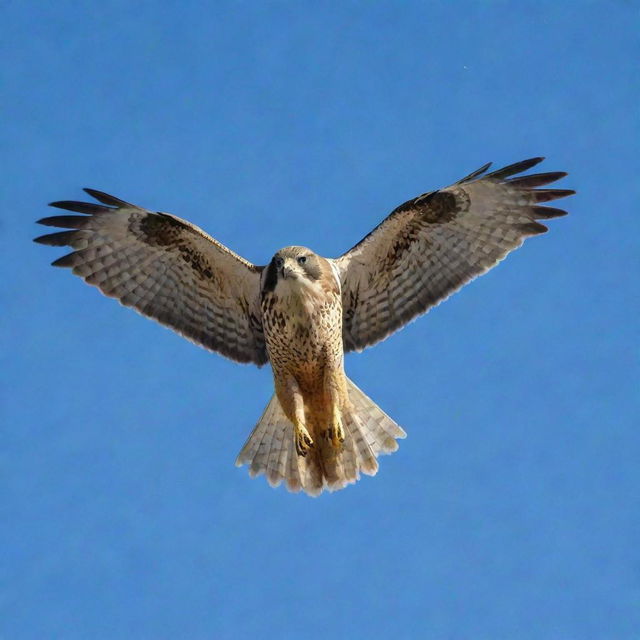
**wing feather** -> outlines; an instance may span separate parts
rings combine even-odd
[[[548,228],[536,221],[566,215],[567,211],[537,204],[572,195],[575,191],[564,189],[538,189],[566,176],[565,172],[552,172],[512,177],[540,163],[544,158],[535,157],[486,174],[490,162],[447,188],[421,195],[399,206],[363,240],[334,262],[341,279],[343,302],[343,327],[345,351],[360,350],[383,339],[460,288],[466,283],[494,266],[528,237],[546,232]]]
[[[38,222],[46,226],[70,229],[41,236],[34,240],[39,243],[54,246],[70,246],[75,250],[53,262],[54,266],[69,267],[88,283],[97,287],[105,294],[168,326],[197,344],[240,362],[251,362],[261,365],[267,361],[259,302],[260,275],[263,269],[245,260],[189,222],[165,213],[155,213],[136,206],[105,193],[91,189],[84,190],[102,204],[67,201],[53,202],[51,206],[85,215],[63,215],[44,218]]]

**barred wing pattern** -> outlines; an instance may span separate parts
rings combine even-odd
[[[363,240],[334,262],[342,282],[344,351],[361,350],[383,339],[446,298],[471,280],[494,266],[528,237],[546,232],[548,228],[536,221],[566,215],[564,210],[538,204],[571,195],[575,191],[560,189],[537,189],[568,175],[562,171],[514,177],[538,164],[544,158],[532,158],[487,174],[488,164],[449,187],[421,195],[399,206]]]
[[[165,213],[154,213],[98,191],[85,189],[99,204],[70,201],[53,202],[51,206],[86,215],[67,215],[48,217],[38,221],[42,225],[72,229],[39,237],[34,241],[47,245],[72,247],[75,251],[53,262],[54,266],[69,267],[89,284],[97,286],[104,294],[173,329],[193,342],[239,362],[251,362],[260,365],[267,361],[259,303],[260,276],[262,269],[245,260],[189,222]]]

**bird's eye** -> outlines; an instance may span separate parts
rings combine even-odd
[[[306,263],[307,258],[305,257],[307,256],[299,256],[297,259],[297,260],[299,264],[303,264]]]
[[[282,258],[280,257],[276,257],[274,261],[277,268],[281,268],[283,266],[284,262]]]

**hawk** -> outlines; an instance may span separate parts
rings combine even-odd
[[[539,221],[564,215],[566,211],[540,204],[574,194],[573,190],[541,188],[567,175],[564,171],[521,175],[544,159],[532,158],[487,174],[490,163],[448,187],[423,194],[400,205],[359,243],[337,259],[325,258],[302,246],[291,246],[278,250],[266,266],[257,266],[245,260],[189,222],[167,213],[149,211],[97,190],[85,189],[99,204],[71,201],[52,202],[51,206],[77,213],[43,218],[39,224],[69,229],[35,238],[40,244],[71,247],[74,251],[51,264],[68,268],[106,295],[171,328],[198,345],[242,363],[271,364],[276,391],[236,459],[237,466],[248,464],[251,477],[263,473],[273,487],[285,482],[288,489],[318,496],[324,489],[337,490],[357,481],[362,473],[374,476],[378,469],[377,456],[395,451],[405,432],[344,374],[344,352],[360,350],[379,342],[495,265],[528,237],[548,231]]]

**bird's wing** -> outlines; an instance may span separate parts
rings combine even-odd
[[[48,234],[34,239],[38,243],[55,246],[69,245],[75,251],[51,263],[55,266],[69,267],[89,284],[97,286],[103,293],[170,327],[193,342],[239,362],[251,362],[261,365],[267,361],[260,311],[259,294],[262,267],[258,267],[240,257],[192,224],[169,214],[151,212],[96,190],[86,189],[100,204],[69,201],[53,202],[51,206],[86,215],[62,215],[40,219],[39,224],[73,230]]]
[[[334,261],[342,284],[344,351],[360,350],[383,339],[450,295],[472,279],[493,267],[511,251],[520,246],[525,238],[548,230],[536,220],[566,215],[566,211],[539,204],[574,194],[571,190],[541,188],[567,175],[564,171],[512,177],[540,163],[544,158],[532,158],[487,174],[488,164],[452,185],[443,189],[421,195],[399,206],[377,227],[358,244]]]

